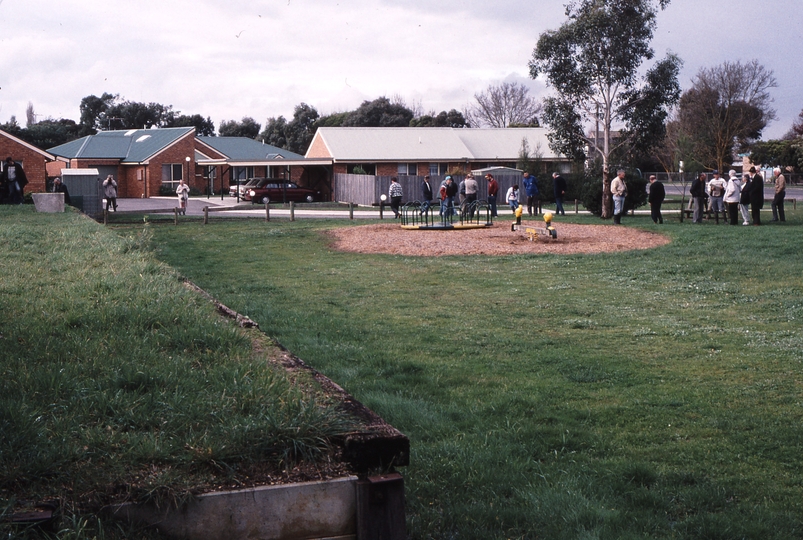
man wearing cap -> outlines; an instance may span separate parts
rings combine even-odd
[[[710,208],[714,214],[716,223],[719,224],[719,212],[722,212],[723,216],[723,223],[727,223],[726,213],[723,200],[726,187],[726,181],[720,177],[718,170],[713,170],[713,177],[707,185],[706,190],[710,198]]]
[[[446,176],[445,180],[445,184],[442,185],[440,190],[441,198],[441,207],[440,214],[445,217],[450,217],[454,212],[454,198],[457,193],[457,186],[454,182],[451,176]]]
[[[663,220],[661,212],[661,207],[665,197],[665,188],[662,182],[658,181],[655,175],[651,175],[649,178],[650,185],[648,199],[651,209],[651,217],[655,224],[662,224]]]
[[[785,178],[780,169],[777,167],[773,169],[773,174],[775,178],[775,193],[771,205],[773,216],[772,221],[777,221],[784,222],[785,220],[784,204],[785,194]]]

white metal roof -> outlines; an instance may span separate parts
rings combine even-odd
[[[523,138],[527,140],[531,157],[539,150],[542,159],[563,159],[549,148],[545,128],[472,129],[468,128],[412,128],[323,127],[318,129],[306,157],[330,157],[334,162],[343,161],[375,162],[380,161],[436,161],[495,160],[516,161],[519,156]],[[329,156],[321,156],[322,145],[315,142],[322,142]]]

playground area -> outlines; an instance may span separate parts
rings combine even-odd
[[[535,219],[524,219],[518,231],[510,231],[509,220],[499,220],[494,226],[474,229],[441,231],[423,230],[402,230],[398,224],[380,224],[339,228],[328,231],[334,241],[332,246],[337,250],[358,253],[378,253],[409,256],[494,255],[532,254],[547,253],[556,254],[597,253],[647,249],[667,244],[671,240],[664,235],[623,227],[615,227],[608,225],[588,225],[557,223],[558,238],[554,240],[540,238],[531,242],[526,232],[527,228],[544,227],[544,221]]]

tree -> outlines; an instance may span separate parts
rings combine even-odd
[[[752,145],[750,149],[750,159],[752,163],[768,166],[779,167],[786,169],[790,168],[796,171],[803,170],[803,142],[799,139],[784,139],[782,140],[773,140],[757,142]]]
[[[771,107],[772,99],[768,91],[778,85],[772,73],[754,60],[745,64],[738,62],[727,62],[712,68],[702,68],[692,81],[692,87],[684,93],[680,100],[679,118],[680,128],[693,143],[693,157],[710,169],[724,170],[732,161],[735,149],[743,150],[760,137],[768,122],[775,118],[775,112]]]
[[[541,110],[541,104],[529,95],[529,89],[525,86],[515,83],[503,83],[497,86],[491,85],[483,92],[474,95],[477,104],[469,106],[466,110],[465,115],[471,125],[476,127],[487,126],[495,128],[507,128],[512,124],[520,126],[539,126],[537,117]]]
[[[462,112],[452,109],[449,111],[442,111],[437,114],[433,111],[428,114],[415,118],[410,123],[410,127],[441,127],[462,128],[470,126]]]
[[[371,101],[365,101],[354,111],[349,114],[342,125],[347,126],[374,127],[408,127],[414,116],[413,112],[403,104],[393,103],[384,96]]]
[[[204,119],[202,115],[198,114],[192,115],[175,115],[166,121],[166,125],[163,127],[196,127],[196,135],[203,136],[215,136],[215,127],[213,122],[210,117]]]
[[[219,132],[220,136],[233,137],[246,137],[256,139],[260,132],[261,125],[252,118],[250,117],[243,117],[240,122],[232,120],[230,121],[222,121],[220,125]]]
[[[303,102],[295,107],[293,119],[289,122],[282,116],[269,118],[265,128],[259,136],[259,140],[271,145],[304,155],[307,151],[317,128],[320,117],[316,109]]]
[[[29,128],[35,124],[36,124],[36,116],[34,109],[33,103],[29,102],[26,109],[26,127]]]
[[[639,82],[638,73],[643,61],[653,59],[654,53],[649,44],[656,26],[656,10],[667,5],[670,0],[571,0],[566,9],[568,20],[558,30],[548,31],[540,36],[529,65],[531,78],[544,75],[556,94],[545,100],[542,119],[552,129],[548,136],[552,150],[577,159],[584,156],[586,148],[602,161],[602,218],[611,217],[609,160],[613,152],[625,148],[637,148],[643,151],[659,143],[663,138],[664,123],[669,107],[679,99],[680,89],[677,79],[681,63],[678,57],[670,54],[647,70],[644,80]],[[614,131],[614,125],[623,126],[617,135]]]
[[[107,126],[102,125],[105,120],[105,116],[108,109],[119,97],[119,95],[113,95],[104,92],[101,97],[91,95],[87,96],[82,99],[79,107],[80,111],[80,124],[88,131],[93,133]]]

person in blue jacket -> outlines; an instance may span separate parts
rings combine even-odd
[[[527,171],[523,175],[522,182],[527,198],[527,208],[529,216],[540,214],[539,207],[539,193],[537,177],[530,175]]]

